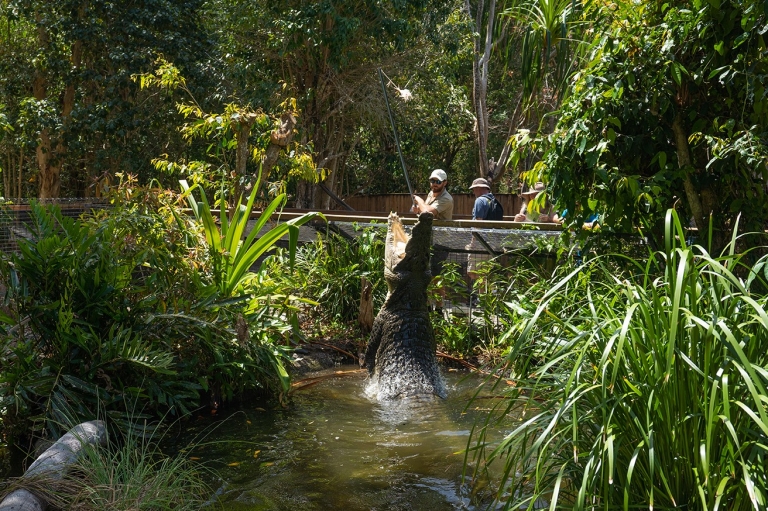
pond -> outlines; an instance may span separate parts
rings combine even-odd
[[[380,404],[365,395],[365,373],[349,365],[319,375],[314,384],[297,391],[286,409],[272,411],[258,408],[246,408],[214,421],[198,420],[192,433],[203,439],[187,453],[215,470],[222,479],[210,482],[220,502],[226,510],[433,510],[463,510],[484,509],[491,500],[489,492],[493,485],[486,485],[486,491],[472,495],[468,484],[462,484],[464,453],[474,421],[484,412],[476,409],[464,412],[482,379],[457,372],[445,373],[450,396],[445,400]],[[496,431],[494,436],[499,437],[504,431]]]

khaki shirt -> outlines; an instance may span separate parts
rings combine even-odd
[[[436,209],[438,213],[436,220],[452,220],[452,216],[454,207],[454,202],[452,197],[448,192],[446,187],[436,198],[431,191],[429,193],[425,201],[426,205],[430,205]]]
[[[543,214],[547,214],[551,218],[554,213],[554,209],[552,205],[548,204],[542,207],[540,211],[530,211],[528,207],[530,200],[526,199],[523,199],[523,203],[521,208],[520,213],[526,216],[525,222],[539,222],[539,217]]]

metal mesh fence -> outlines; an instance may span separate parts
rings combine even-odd
[[[438,264],[449,262],[457,264],[461,273],[465,274],[480,263],[496,257],[515,253],[530,254],[537,253],[546,255],[547,250],[560,235],[560,231],[550,231],[493,228],[487,229],[460,227],[448,227],[434,226],[433,231],[433,260]],[[381,230],[383,236],[387,226],[387,222],[367,223],[332,221],[327,222],[317,221],[301,226],[299,232],[299,243],[312,243],[320,236],[325,237],[332,233],[347,239],[352,240],[360,236],[365,228]],[[275,224],[264,226],[263,234]],[[405,229],[409,233],[411,226],[405,225]],[[280,245],[287,246],[287,241],[283,240]],[[506,258],[496,259],[503,264]]]
[[[84,214],[88,214],[97,209],[103,209],[109,207],[109,200],[95,198],[91,199],[77,198],[70,199],[60,198],[43,200],[39,199],[23,199],[11,201],[0,201],[0,252],[9,253],[17,251],[17,239],[22,238],[31,238],[31,233],[29,227],[31,216],[31,202],[34,201],[45,204],[55,204],[59,206],[63,216],[77,218]]]

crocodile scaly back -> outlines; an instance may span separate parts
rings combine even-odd
[[[437,364],[435,340],[427,305],[427,288],[432,278],[429,262],[432,237],[432,214],[422,213],[410,236],[407,235],[398,216],[391,212],[389,219],[385,250],[385,277],[388,287],[387,299],[375,319],[365,356],[365,362],[369,372],[369,392],[381,400],[424,395],[446,396],[445,386]]]

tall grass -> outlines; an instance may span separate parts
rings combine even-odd
[[[52,508],[73,511],[119,511],[132,510],[160,511],[164,510],[187,511],[196,511],[215,501],[210,501],[213,491],[206,482],[215,476],[204,466],[181,455],[171,457],[162,453],[157,446],[155,435],[159,429],[147,435],[136,434],[147,429],[138,425],[134,432],[111,435],[106,446],[84,442],[76,460],[62,479],[45,474],[22,477],[11,481],[3,490],[4,494],[19,488],[27,489],[44,499]],[[219,509],[217,505],[212,505],[207,509]]]
[[[149,440],[136,435],[126,434],[121,442],[109,449],[92,446],[84,447],[73,476],[69,481],[74,492],[66,509],[87,511],[110,510],[183,510],[196,511],[202,508],[213,492],[205,481],[206,468],[180,455],[173,457],[166,456]]]
[[[498,463],[502,476],[497,498],[505,509],[533,507],[547,501],[550,509],[765,509],[768,504],[768,477],[764,461],[768,447],[768,319],[766,291],[768,260],[764,255],[751,265],[745,264],[750,254],[735,254],[736,237],[725,254],[715,258],[699,245],[688,246],[678,218],[673,211],[666,216],[666,247],[645,262],[629,261],[634,271],[618,273],[608,257],[599,257],[555,280],[521,324],[507,358],[517,377],[516,386],[506,392],[505,399],[473,433],[471,452],[480,467]],[[498,445],[486,444],[485,429],[493,420],[520,420]],[[521,316],[521,303],[509,303],[510,312]]]

